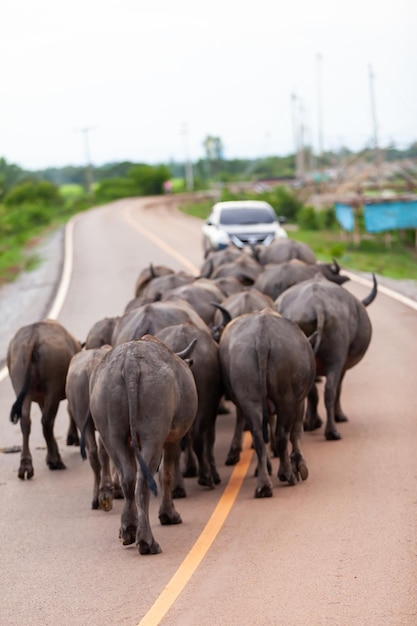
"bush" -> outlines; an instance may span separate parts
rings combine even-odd
[[[136,188],[131,180],[124,178],[113,178],[111,179],[103,180],[96,189],[95,193],[95,197],[98,202],[109,202],[117,199],[130,197],[138,195]]]
[[[57,207],[63,205],[63,199],[59,192],[59,188],[47,181],[42,181],[28,180],[15,186],[5,195],[4,201],[5,207],[16,207],[20,205],[27,205],[31,204],[39,206],[41,204],[45,207]]]
[[[159,195],[164,192],[163,183],[170,179],[170,172],[168,168],[162,165],[158,166],[142,165],[138,165],[131,168],[128,173],[128,178],[135,189],[134,195],[146,196],[151,195]]]
[[[318,214],[314,208],[305,206],[298,211],[297,216],[297,222],[299,226],[303,229],[308,230],[319,230],[320,226]]]
[[[52,221],[53,215],[50,208],[39,202],[36,203],[33,202],[29,203],[24,203],[18,206],[12,206],[7,208],[4,218],[3,228],[7,234],[13,234],[19,236],[23,236],[32,229],[48,225]]]

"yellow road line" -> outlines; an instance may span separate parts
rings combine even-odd
[[[244,449],[242,453],[240,462],[235,466],[228,483],[215,509],[196,542],[160,595],[149,610],[141,620],[137,626],[157,626],[183,590],[210,548],[229,514],[238,494],[249,467],[254,451],[250,448],[252,439],[247,431],[244,438]]]
[[[136,221],[131,214],[132,208],[128,207],[123,214],[127,222],[136,230],[172,257],[193,273],[198,273],[199,269],[186,258],[159,238]]]
[[[195,572],[216,538],[229,514],[238,494],[249,467],[253,454],[251,447],[252,439],[248,432],[244,435],[243,450],[240,461],[234,468],[227,485],[216,507],[206,525],[195,543],[155,602],[141,620],[137,626],[157,626],[169,610],[183,590]],[[131,214],[130,207],[123,214],[127,222],[136,230],[193,272],[198,272],[197,268],[184,257],[136,221]]]

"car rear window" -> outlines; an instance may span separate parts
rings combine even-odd
[[[266,209],[254,208],[246,208],[244,209],[234,208],[222,209],[220,217],[220,224],[227,225],[237,224],[242,225],[246,224],[269,223],[273,223],[275,219],[274,215]]]

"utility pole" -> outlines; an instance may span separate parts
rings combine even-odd
[[[322,107],[322,82],[321,69],[322,57],[321,53],[317,53],[317,105],[318,127],[318,145],[319,161],[320,183],[322,183],[324,176],[324,162],[323,139],[323,130]]]
[[[194,187],[194,182],[193,175],[192,164],[189,158],[188,141],[188,128],[186,123],[183,123],[182,128],[182,132],[184,140],[185,167],[185,175],[186,187],[187,191],[192,191]]]
[[[298,179],[302,182],[304,182],[305,172],[305,153],[304,140],[305,136],[304,115],[304,107],[301,100],[299,100],[299,122],[297,132],[298,139],[297,143],[298,147],[297,158],[297,165]]]
[[[86,127],[78,130],[84,135],[84,143],[86,166],[86,191],[89,198],[92,194],[93,180],[93,169],[90,156],[89,137],[88,138],[89,131],[93,129],[93,127]]]
[[[299,149],[298,136],[297,113],[297,97],[294,91],[291,95],[291,111],[292,115],[293,137],[294,144],[295,166],[295,174],[297,181],[299,178]]]
[[[381,163],[379,146],[378,139],[378,128],[376,112],[376,106],[374,84],[374,79],[375,77],[371,66],[369,63],[368,69],[370,89],[371,109],[372,120],[373,128],[373,141],[375,153],[375,162],[377,173],[377,183],[380,190],[382,188],[381,173]]]

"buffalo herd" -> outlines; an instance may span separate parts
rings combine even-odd
[[[66,444],[80,445],[82,457],[88,457],[93,473],[92,509],[111,510],[113,498],[124,498],[119,535],[123,545],[135,543],[141,554],[153,554],[162,551],[153,536],[149,520],[149,493],[158,494],[157,475],[161,494],[159,517],[161,524],[176,524],[182,522],[173,500],[186,496],[184,476],[195,476],[202,487],[213,489],[220,481],[215,458],[216,416],[226,409],[225,400],[233,402],[236,410],[235,428],[225,463],[230,466],[239,462],[244,429],[250,430],[257,459],[255,498],[271,497],[273,492],[271,455],[279,459],[278,479],[291,485],[308,478],[308,466],[301,449],[302,432],[320,428],[323,423],[317,412],[319,381],[324,379],[325,437],[329,441],[341,439],[336,424],[348,420],[340,405],[344,374],[361,360],[370,344],[372,329],[366,308],[378,294],[375,276],[370,294],[362,302],[342,286],[349,279],[341,273],[337,262],[319,263],[309,246],[286,238],[262,248],[238,249],[232,246],[207,253],[198,276],[151,264],[140,272],[130,300],[118,317],[99,319],[91,328],[82,346],[58,321],[48,320],[27,325],[18,331],[8,346],[7,363],[16,398],[9,419],[21,425],[23,443],[18,478],[33,478],[34,470],[29,446],[31,401],[39,404],[47,451],[46,462],[50,469],[65,469],[54,435],[54,422],[60,401],[66,397],[70,421]]]

